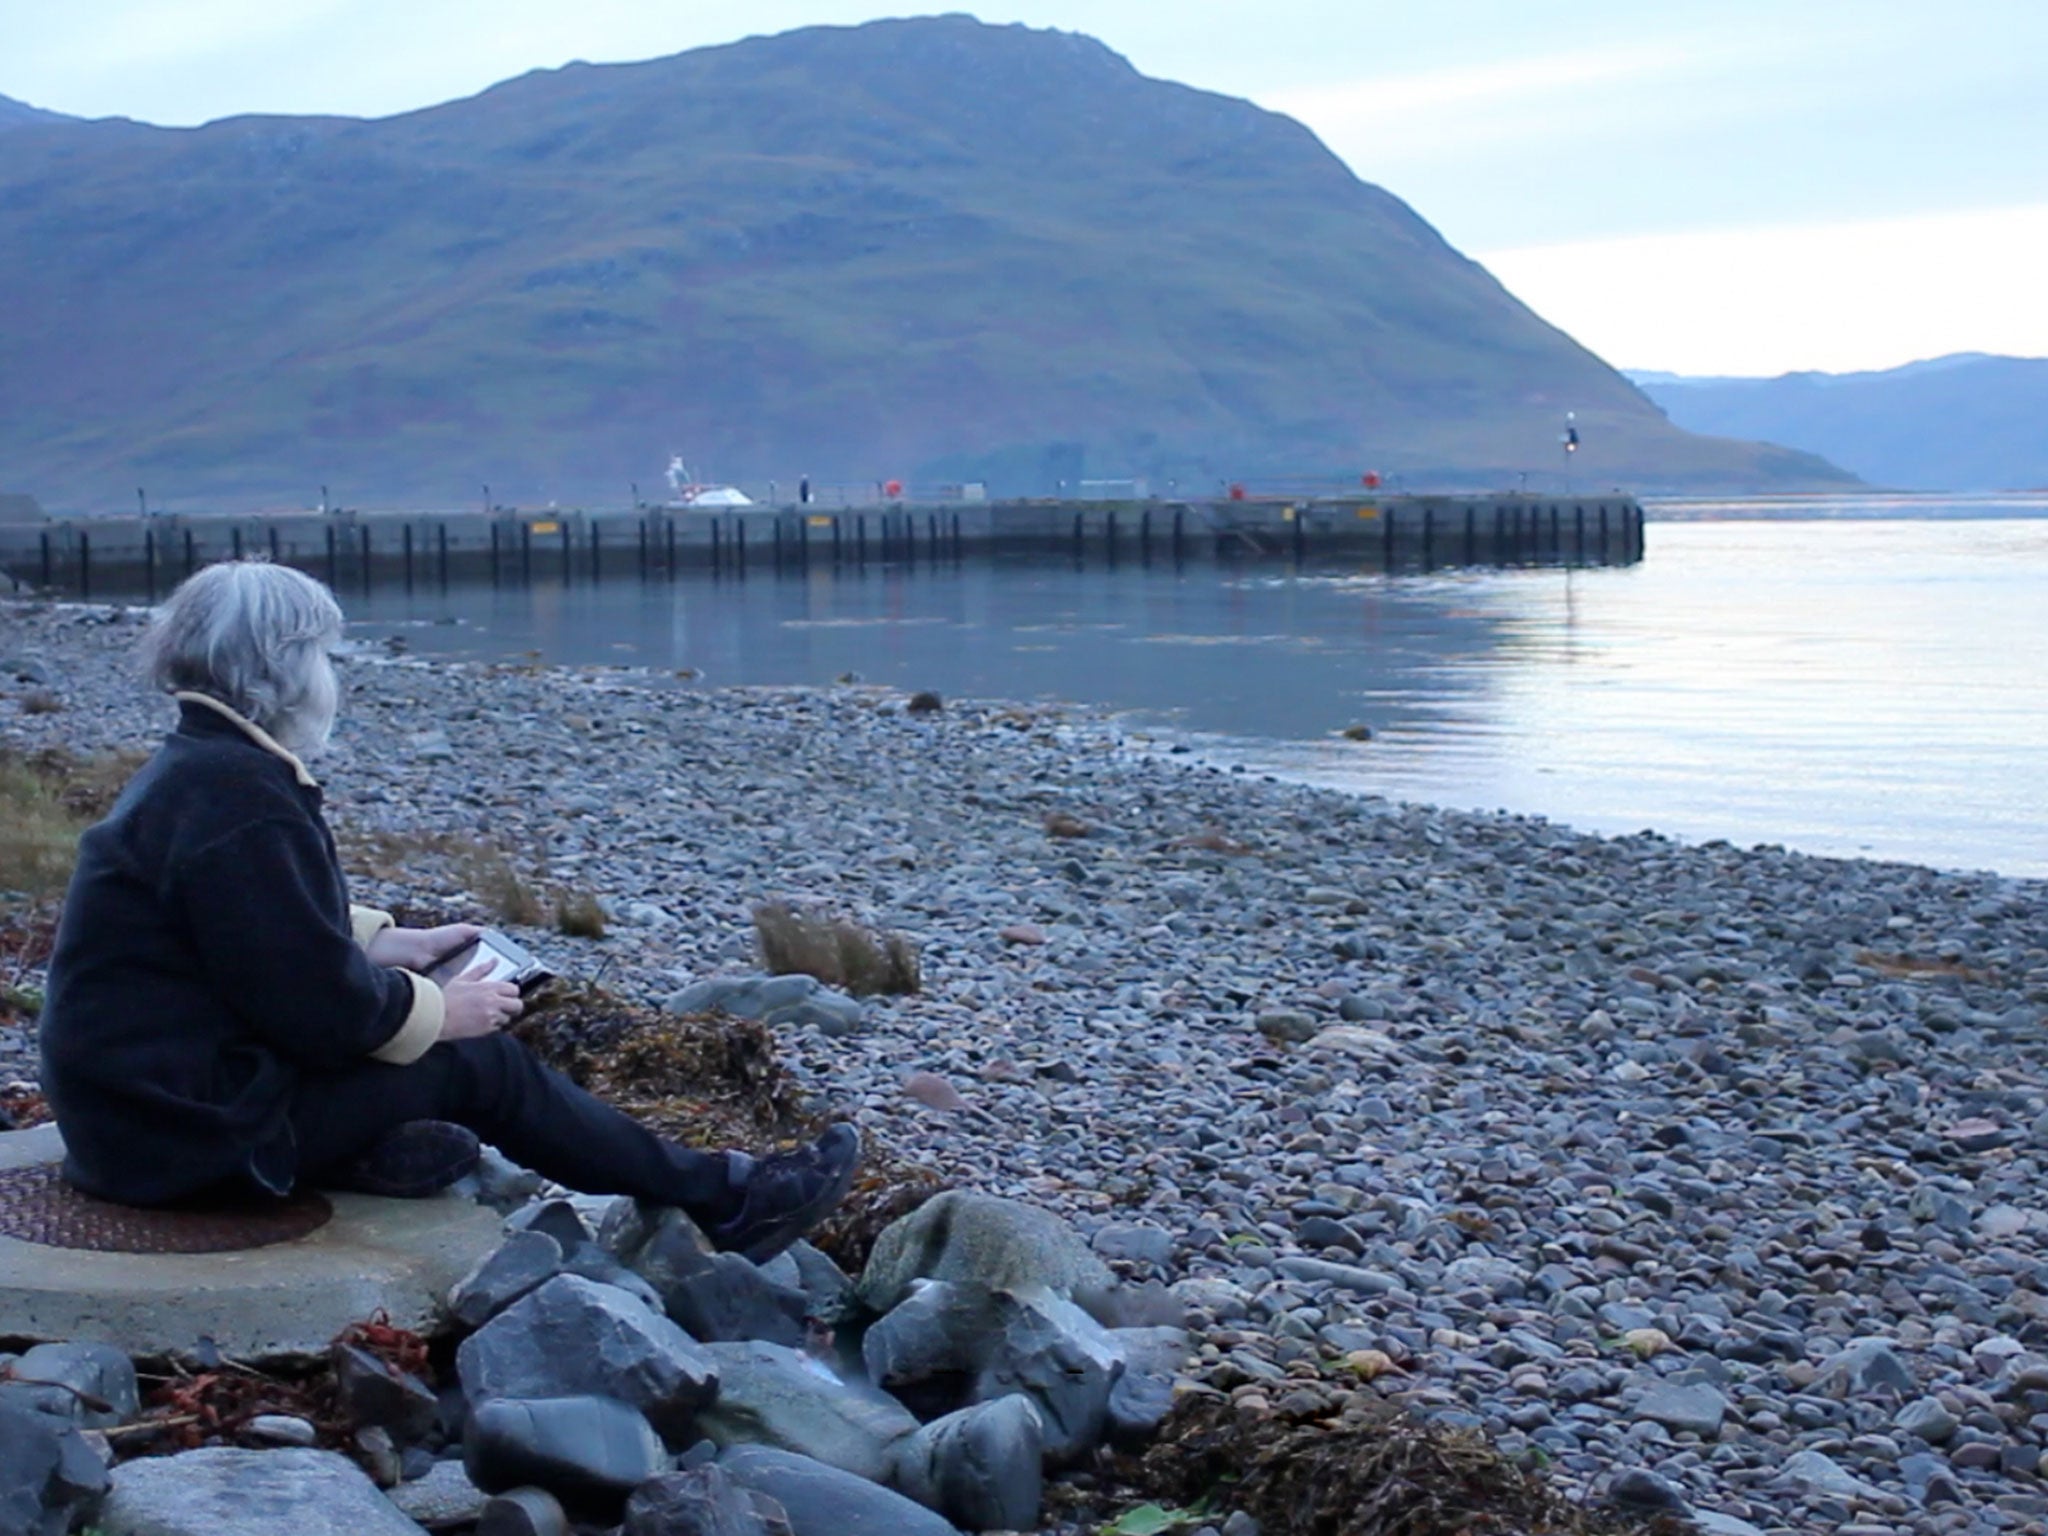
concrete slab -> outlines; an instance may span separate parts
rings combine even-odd
[[[192,1358],[204,1336],[223,1354],[247,1360],[321,1353],[341,1329],[382,1309],[394,1325],[425,1333],[441,1325],[447,1290],[502,1239],[498,1214],[457,1196],[401,1201],[334,1192],[332,1221],[302,1239],[241,1252],[197,1255],[110,1254],[61,1249],[0,1237],[0,1340],[86,1340],[110,1343],[135,1356]],[[59,1162],[64,1148],[54,1125],[0,1135],[0,1170]]]

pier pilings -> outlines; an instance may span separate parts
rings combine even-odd
[[[1518,495],[1111,501],[1042,500],[853,508],[773,507],[301,513],[260,516],[195,513],[90,517],[0,526],[0,570],[16,587],[154,600],[203,564],[255,552],[314,573],[341,592],[462,583],[599,582],[632,572],[649,580],[697,570],[738,577],[750,569],[786,573],[885,565],[930,566],[975,559],[1060,558],[1083,562],[1352,562],[1392,574],[1465,567],[1629,564],[1643,558],[1643,511],[1632,496],[1535,497]]]

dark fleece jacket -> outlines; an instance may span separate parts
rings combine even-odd
[[[123,792],[107,819],[84,834],[57,937],[41,1026],[42,1082],[67,1145],[66,1176],[90,1194],[134,1204],[164,1204],[221,1184],[249,1181],[279,1194],[290,1189],[298,1168],[288,1114],[301,1075],[336,1070],[370,1057],[410,1060],[432,1042],[418,1039],[415,977],[371,963],[356,936],[334,842],[320,811],[320,791],[296,760],[232,713],[185,695],[178,728]]]

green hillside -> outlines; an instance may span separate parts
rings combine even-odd
[[[386,120],[242,118],[179,131],[121,121],[16,123],[0,171],[0,476],[62,509],[125,503],[140,483],[164,506],[307,500],[323,482],[349,503],[467,501],[486,480],[501,499],[619,499],[680,449],[722,479],[984,476],[1006,491],[1046,489],[1056,476],[1143,474],[1186,481],[1379,469],[1444,484],[1511,484],[1521,470],[1554,471],[1564,411],[1577,411],[1583,477],[1647,488],[1841,483],[1842,473],[1806,454],[1684,434],[1618,374],[1530,313],[1390,194],[1359,181],[1301,125],[1244,102],[1146,78],[1091,39],[947,17],[791,33],[641,64],[536,72],[461,102]]]

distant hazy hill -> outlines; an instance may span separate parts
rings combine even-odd
[[[1235,100],[1145,78],[1093,40],[951,17],[802,31],[640,64],[534,72],[465,101],[382,121],[246,117],[175,131],[120,120],[17,125],[0,167],[0,478],[62,507],[125,503],[145,483],[154,503],[313,497],[324,482],[343,500],[469,501],[487,480],[499,498],[622,499],[629,479],[649,485],[675,449],[718,478],[984,477],[1003,489],[1049,489],[1054,479],[1144,473],[1213,485],[1216,477],[1386,469],[1441,483],[1511,484],[1520,470],[1556,473],[1564,412],[1578,412],[1581,483],[1713,487],[1842,483],[1842,474],[1813,456],[1682,433],[1617,373],[1529,312],[1388,193],[1360,182],[1300,124]]]
[[[1875,484],[1908,489],[1969,490],[2048,488],[2048,360],[1958,354],[1885,371],[1836,375],[1808,372],[1767,379],[1696,377],[1644,372],[1630,375],[1680,425],[1694,431],[1767,440],[1820,454]]]

